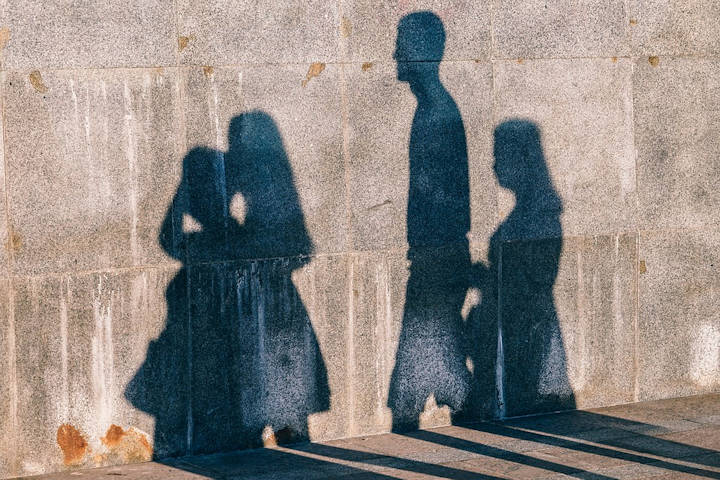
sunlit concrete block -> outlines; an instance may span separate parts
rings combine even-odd
[[[717,271],[720,262],[719,237],[716,229],[664,232],[649,232],[641,234],[639,254],[638,380],[639,400],[677,397],[717,391],[720,386],[720,317],[718,306],[719,281]]]
[[[630,28],[626,2],[622,0],[594,0],[579,2],[568,0],[549,2],[537,0],[493,0],[492,9],[493,14],[494,54],[501,58],[585,57],[593,56],[602,57],[621,56],[630,54],[629,33]]]
[[[637,167],[639,222],[641,227],[648,230],[717,227],[720,221],[720,193],[717,187],[717,180],[720,175],[720,135],[720,71],[720,62],[700,59],[658,57],[655,66],[646,58],[640,58],[636,61],[633,79],[635,122],[635,142],[638,156]]]
[[[5,5],[0,15],[0,38],[4,38],[0,45],[4,45],[2,61],[3,69],[26,70],[37,68],[85,68],[170,66],[176,63],[177,46],[175,18],[172,2],[135,0],[127,2],[107,2],[95,0],[81,3],[63,2],[45,2],[33,0],[19,0]]]
[[[179,41],[181,63],[197,65],[223,65],[247,63],[337,62],[340,31],[340,22],[337,3],[319,0],[307,1],[295,0],[279,3],[267,1],[249,2],[243,0],[198,2],[191,0],[178,1]]]
[[[179,146],[177,140],[180,128],[178,73],[172,69],[71,71],[8,73],[5,80],[5,100],[7,177],[10,217],[13,226],[15,273],[52,272],[166,263],[174,261],[162,247],[158,234],[172,198],[179,166]]]

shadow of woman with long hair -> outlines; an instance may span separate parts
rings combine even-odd
[[[477,343],[485,347],[472,349],[475,383],[486,384],[489,375],[496,379],[496,414],[501,417],[575,408],[574,394],[568,379],[565,350],[553,294],[563,244],[561,222],[562,202],[552,183],[543,152],[539,128],[532,122],[520,118],[502,122],[494,131],[494,169],[499,185],[515,194],[515,206],[491,237],[487,265],[476,263],[473,277],[482,293],[482,302],[471,315],[470,338],[480,339]],[[492,362],[484,349],[491,345],[491,340],[496,343],[496,358]]]
[[[308,438],[308,415],[329,409],[329,390],[326,370],[310,319],[290,275],[307,263],[314,248],[305,226],[291,168],[279,131],[270,115],[254,110],[231,119],[227,153],[205,148],[193,148],[184,158],[182,180],[161,227],[159,241],[167,254],[184,263],[166,289],[167,321],[164,330],[148,347],[145,361],[126,388],[125,395],[135,407],[155,417],[154,458],[261,446],[264,441],[290,442]]]

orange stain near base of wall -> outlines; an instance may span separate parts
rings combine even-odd
[[[82,460],[87,450],[88,444],[82,434],[75,428],[71,425],[67,424],[63,424],[58,428],[57,435],[57,442],[63,452],[65,465],[72,465],[79,464]]]

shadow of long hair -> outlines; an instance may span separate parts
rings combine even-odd
[[[482,307],[498,311],[498,330],[501,336],[497,344],[497,362],[496,367],[499,414],[510,416],[571,408],[575,407],[574,394],[568,378],[566,355],[553,293],[563,246],[561,220],[562,202],[551,180],[542,147],[540,129],[532,122],[521,118],[502,122],[494,131],[494,169],[500,186],[511,191],[515,197],[515,207],[491,238],[488,270],[483,287],[490,293],[487,304]]]
[[[184,263],[166,289],[167,321],[164,330],[148,347],[145,361],[126,388],[125,395],[135,407],[155,417],[154,446],[155,458],[262,446],[262,435],[278,437],[272,441],[296,441],[308,438],[308,415],[329,409],[329,390],[325,366],[310,319],[292,280],[292,273],[306,264],[313,249],[295,187],[292,170],[277,126],[268,113],[254,110],[231,119],[229,131],[229,147],[227,153],[201,147],[192,149],[184,158],[182,179],[161,227],[158,241],[168,254]]]

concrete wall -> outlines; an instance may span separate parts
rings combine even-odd
[[[483,418],[720,391],[720,189],[720,4],[711,0],[467,1],[206,1],[46,2],[19,0],[0,3],[1,131],[0,198],[0,478],[73,468],[303,439],[327,439],[448,423],[452,418]],[[399,20],[425,8],[436,12],[448,34],[439,76],[461,115],[431,109],[415,119],[416,97],[398,77],[394,53]],[[407,217],[414,187],[434,189],[410,163],[436,148],[466,174],[466,187],[444,193],[457,208]],[[469,244],[458,237],[443,242],[432,227],[408,244],[408,225],[461,225]],[[466,135],[466,150],[445,151],[446,125],[452,121],[451,135]],[[530,157],[545,179],[515,186]]]

